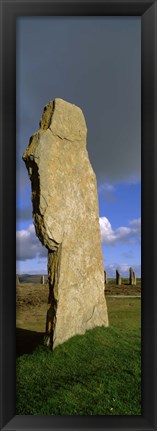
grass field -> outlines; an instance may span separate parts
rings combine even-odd
[[[45,328],[46,304],[40,303],[34,307],[27,304],[17,311],[17,383],[16,392],[17,396],[16,407],[16,413],[20,415],[141,415],[141,300],[137,298],[114,298],[108,297],[107,300],[110,328],[95,328],[84,335],[74,337],[55,349],[53,353],[41,345]]]

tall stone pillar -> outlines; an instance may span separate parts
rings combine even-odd
[[[83,334],[88,330],[98,326],[108,326],[108,317],[106,301],[104,294],[104,273],[99,222],[96,178],[89,160],[86,144],[86,138],[87,130],[85,121],[82,111],[78,107],[60,99],[56,99],[46,105],[40,123],[40,128],[31,138],[28,146],[23,155],[23,159],[27,167],[32,187],[33,216],[36,233],[41,242],[48,250],[48,274],[49,288],[48,309],[46,321],[47,342],[54,348],[76,334]]]

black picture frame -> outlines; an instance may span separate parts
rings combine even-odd
[[[157,371],[156,340],[157,318],[157,303],[156,286],[157,276],[156,267],[157,255],[156,251],[157,239],[156,231],[157,227],[157,183],[156,179],[157,163],[156,151],[157,145],[156,141],[157,101],[157,2],[153,0],[130,0],[74,1],[28,1],[1,0],[1,96],[1,143],[0,150],[1,170],[0,194],[1,200],[1,239],[0,246],[1,268],[0,272],[1,282],[0,298],[1,312],[1,408],[1,430],[44,430],[48,429],[59,430],[69,429],[80,430],[102,429],[107,430],[157,430],[156,398],[157,392],[157,383],[156,379]],[[141,16],[141,32],[142,50],[141,60],[142,76],[142,98],[141,102],[142,130],[142,415],[136,416],[15,416],[15,389],[16,385],[15,362],[15,331],[16,309],[15,303],[16,293],[16,261],[15,257],[16,251],[15,241],[16,211],[15,207],[16,197],[15,160],[16,154],[16,20],[18,16],[49,16],[76,16],[103,16]]]

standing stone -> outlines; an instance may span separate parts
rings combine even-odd
[[[19,282],[19,277],[16,273],[16,283],[18,286]]]
[[[134,284],[134,276],[133,273],[134,275],[133,270],[130,266],[129,273],[129,284],[132,285]]]
[[[47,104],[44,110],[40,124],[40,128],[30,139],[29,145],[22,156],[27,167],[32,187],[33,214],[36,233],[42,243],[48,250],[48,270],[49,290],[48,309],[46,323],[46,328],[48,343],[54,348],[76,334],[83,334],[88,330],[98,326],[108,326],[108,316],[106,302],[104,295],[104,274],[99,221],[96,177],[91,166],[86,148],[86,138],[87,130],[85,121],[82,111],[78,107],[60,99],[56,99]]]
[[[116,285],[121,285],[121,276],[118,270],[116,270]]]
[[[136,287],[136,276],[134,271],[133,274],[133,283]]]
[[[44,276],[43,274],[41,277],[41,284],[44,284],[45,283]]]

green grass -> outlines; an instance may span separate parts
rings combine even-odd
[[[141,415],[141,366],[140,359],[141,347],[140,338],[141,334],[140,327],[140,299],[119,299],[107,298],[110,323],[110,328],[96,328],[88,332],[82,336],[76,336],[55,349],[53,353],[45,347],[39,346],[31,355],[23,355],[17,359],[17,386],[16,391],[17,395],[16,410],[19,415]]]

